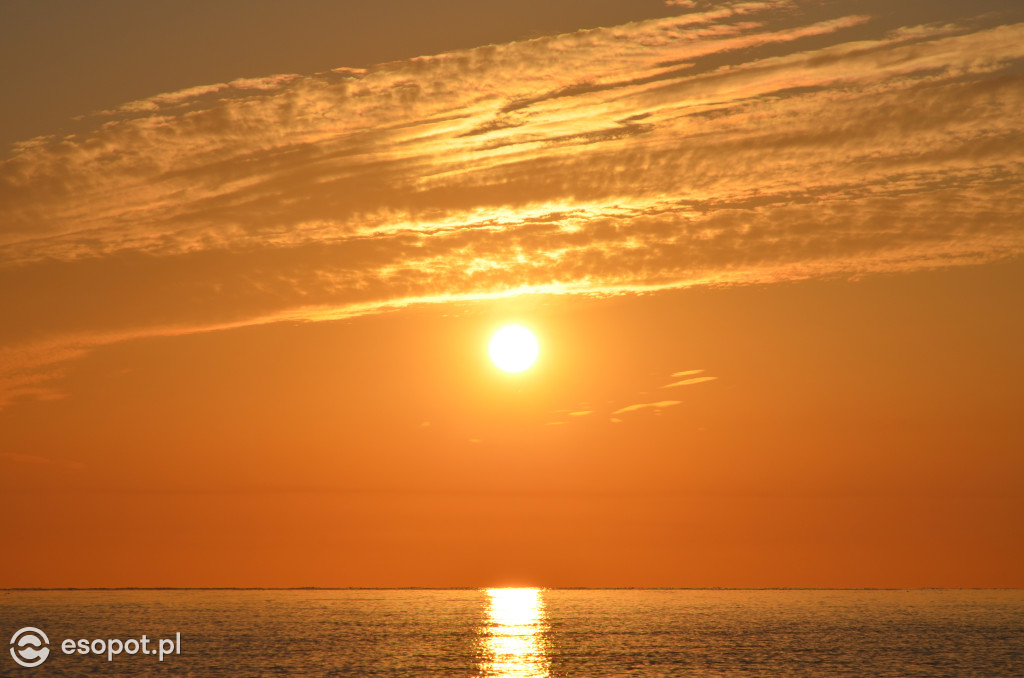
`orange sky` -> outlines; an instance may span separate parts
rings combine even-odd
[[[989,2],[962,16],[947,2],[918,15],[877,2],[721,2],[520,4],[482,13],[452,0],[427,21],[402,1],[348,18],[337,5],[309,2],[289,22],[257,2],[233,34],[229,2],[202,21],[189,3],[144,12],[114,0],[96,5],[94,43],[60,41],[63,25],[19,6],[21,60],[4,62],[1,86],[24,103],[5,112],[0,200],[0,524],[11,548],[0,566],[1,586],[1024,586],[1024,432],[1021,428],[1023,345],[1024,13],[1011,2]],[[541,360],[521,375],[503,374],[486,357],[489,336],[509,321],[530,326],[541,340]],[[172,21],[188,27],[191,42],[174,47],[159,30]],[[347,39],[335,52],[321,26],[332,11]],[[73,61],[88,74],[73,87],[59,76]]]

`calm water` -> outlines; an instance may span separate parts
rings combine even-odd
[[[0,662],[0,675],[39,676],[105,675],[258,676],[785,676],[1024,676],[1024,591],[758,591],[461,589],[455,590],[0,592],[0,629],[5,647]],[[150,638],[152,651],[160,638],[171,640],[181,633],[181,653],[165,656],[122,653],[112,657],[62,653],[62,641]],[[38,668],[21,668],[11,659],[9,640],[19,627],[34,626],[48,635],[50,655]]]

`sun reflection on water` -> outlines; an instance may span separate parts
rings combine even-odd
[[[487,625],[483,630],[483,643],[484,657],[481,664],[481,676],[511,678],[546,678],[549,674],[549,663],[544,647],[543,633],[545,620],[542,596],[540,589],[524,588],[506,588],[487,590],[490,600]]]

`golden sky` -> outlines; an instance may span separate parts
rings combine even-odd
[[[138,6],[111,0],[55,18],[19,5],[4,6],[11,38],[0,84],[18,102],[5,111],[0,199],[0,526],[21,549],[0,568],[0,586],[1024,586],[1022,388],[1024,12],[1015,2],[937,3],[915,10],[869,1],[520,3],[491,9],[452,0],[427,13],[417,3],[395,2],[351,13],[338,3],[300,2],[290,15],[268,3]],[[533,328],[542,346],[538,364],[517,376],[500,373],[486,357],[489,335],[511,321]]]

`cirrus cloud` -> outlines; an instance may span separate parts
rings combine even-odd
[[[0,290],[0,352],[12,357],[0,370],[0,405],[17,395],[44,394],[47,367],[100,345],[130,338],[188,333],[285,320],[324,320],[407,306],[535,293],[608,295],[723,283],[755,283],[978,263],[1019,255],[1023,248],[1021,171],[1024,166],[1024,24],[983,19],[878,28],[866,12],[803,20],[798,3],[735,2],[716,5],[676,3],[693,11],[674,17],[395,62],[367,69],[249,79],[168,93],[98,114],[95,128],[73,137],[26,141],[0,164]]]

